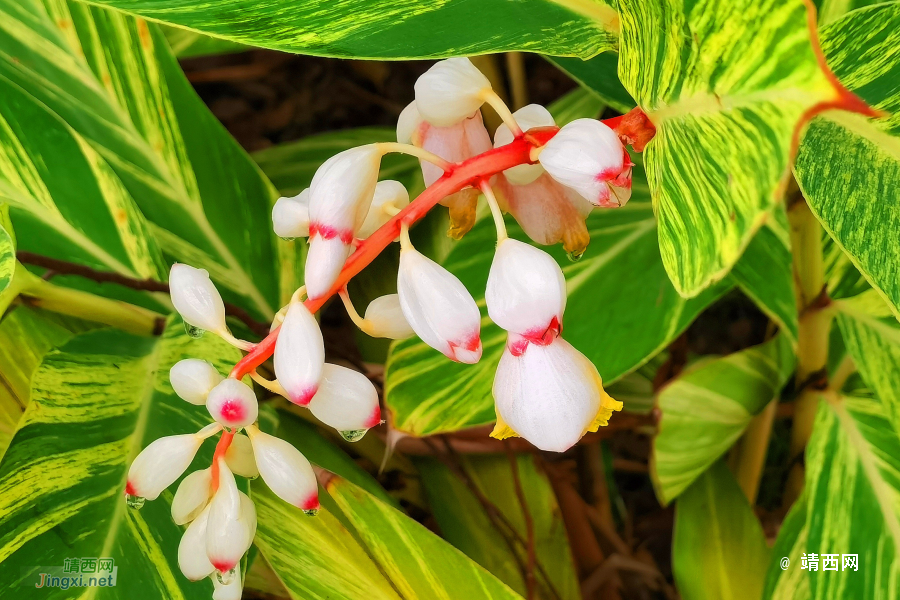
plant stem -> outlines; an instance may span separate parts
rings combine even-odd
[[[510,84],[511,102],[513,110],[517,110],[528,104],[528,97],[527,80],[524,63],[524,56],[522,52],[506,52],[506,63]]]
[[[738,453],[735,463],[735,478],[751,505],[755,504],[757,497],[772,428],[778,405],[778,398],[775,398],[751,421],[738,447]]]

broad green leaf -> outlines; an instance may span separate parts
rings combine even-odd
[[[676,504],[672,551],[673,575],[683,600],[760,600],[770,553],[761,526],[744,494],[724,462],[719,461],[696,480],[678,499]]]
[[[55,164],[38,180],[45,182],[29,195],[13,197],[41,216],[49,210],[59,234],[46,236],[41,242],[58,243],[71,233],[58,222],[54,208],[72,220],[77,211],[87,241],[100,241],[131,224],[130,213],[111,212],[115,220],[77,199],[83,185],[90,194],[102,193],[111,207],[130,207],[121,197],[127,191],[151,225],[155,237],[169,258],[207,269],[227,299],[244,306],[260,317],[271,316],[279,301],[278,256],[270,221],[270,204],[275,191],[250,159],[203,104],[186,79],[157,26],[115,12],[63,0],[0,0],[0,75],[19,87],[47,112],[52,111],[79,135],[77,144],[60,138],[57,153],[75,156],[73,160],[98,173],[96,183],[67,180],[68,171]],[[17,112],[20,127],[40,131],[30,120],[31,112]],[[21,172],[25,189],[32,189],[35,167]],[[123,264],[124,258],[105,246],[101,249]],[[283,252],[281,258],[290,261],[293,257]],[[72,253],[78,259],[86,252]],[[284,281],[286,289],[295,283]]]
[[[879,0],[812,0],[817,8],[818,22],[820,27],[827,25],[853,10],[874,4],[880,3]]]
[[[855,11],[823,28],[821,34],[823,50],[829,65],[844,85],[872,106],[892,114],[886,118],[871,120],[845,113],[830,112],[813,120],[800,147],[795,167],[797,179],[810,207],[834,240],[849,256],[853,263],[866,278],[889,302],[895,315],[900,316],[900,246],[895,235],[900,219],[900,71],[900,3],[890,2]]]
[[[525,595],[526,587],[516,560],[525,565],[527,559],[526,548],[520,543],[515,557],[507,543],[488,518],[483,507],[464,483],[447,466],[433,458],[415,459],[416,466],[421,475],[429,505],[444,538],[521,594]],[[520,455],[517,459],[520,481],[534,526],[536,559],[550,578],[550,586],[539,571],[535,572],[539,598],[580,599],[581,594],[561,513],[547,476],[539,470],[532,456]],[[527,531],[508,457],[504,455],[472,455],[463,457],[461,464],[485,497],[510,521],[523,540],[527,540]]]
[[[660,502],[667,504],[681,493],[713,464],[740,436],[753,417],[777,396],[793,370],[795,358],[788,340],[780,335],[771,341],[724,357],[701,362],[664,387],[658,396],[658,407],[662,414],[651,457],[651,474]]]
[[[171,321],[160,338],[139,337],[108,329],[83,333],[47,356],[33,377],[32,399],[0,467],[0,595],[11,597],[37,582],[41,567],[62,566],[67,557],[112,557],[120,569],[116,588],[92,588],[93,598],[209,598],[213,589],[210,581],[190,583],[177,568],[177,547],[183,530],[171,521],[170,508],[174,487],[138,511],[127,508],[123,496],[128,465],[142,448],[160,436],[193,432],[211,422],[205,407],[192,405],[176,397],[168,381],[169,366],[188,356],[208,359],[225,372],[239,353],[213,335],[196,341],[185,334],[181,321]],[[214,440],[207,440],[194,463],[199,469],[209,465],[213,450]],[[47,588],[41,597],[71,599],[71,591]]]
[[[781,199],[791,157],[792,138],[805,113],[819,103],[835,100],[836,92],[818,64],[803,0],[738,0],[726,3],[715,0],[701,0],[689,4],[676,0],[620,0],[621,27],[619,73],[621,81],[657,128],[656,136],[646,147],[644,160],[659,222],[659,243],[665,267],[678,291],[689,298],[727,274]]]
[[[560,68],[586,88],[590,90],[611,107],[622,113],[626,113],[635,107],[635,101],[624,87],[619,79],[617,71],[618,65],[618,53],[610,51],[602,53],[587,60],[576,58],[548,57],[549,61]]]
[[[656,240],[656,222],[640,168],[634,168],[634,195],[629,204],[620,209],[595,211],[587,222],[592,241],[582,259],[574,264],[566,259],[560,247],[543,247],[562,265],[567,281],[568,299],[564,322],[564,337],[596,364],[605,382],[610,383],[643,364],[682,332],[702,310],[728,289],[728,285],[718,285],[694,299],[685,300],[674,290],[663,269]],[[495,370],[505,344],[506,334],[485,317],[482,322],[483,357],[477,365],[463,365],[453,362],[415,338],[394,344],[388,360],[385,386],[386,404],[394,427],[405,433],[422,436],[490,423],[495,420],[491,388]],[[493,224],[485,219],[454,247],[443,264],[463,282],[486,314],[483,297],[496,239]],[[510,237],[527,240],[519,228],[508,223]]]
[[[515,600],[520,597],[502,583],[458,551],[395,508],[349,482],[334,475],[320,493],[322,508],[316,517],[309,517],[276,497],[260,481],[253,484],[253,496],[259,519],[256,544],[293,598],[299,600],[376,598],[395,600],[413,598],[475,598]]]
[[[580,87],[571,91],[552,103],[547,107],[557,125],[562,126],[576,119],[583,118],[598,118],[600,113],[606,105],[605,101],[586,88]]]
[[[310,55],[350,58],[430,58],[520,50],[556,55],[589,57],[614,47],[619,18],[612,4],[601,0],[519,0],[481,0],[476,7],[465,0],[448,0],[437,2],[410,0],[400,5],[389,0],[352,0],[336,3],[329,0],[287,0],[277,3],[263,3],[252,0],[211,0],[204,3],[185,3],[180,0],[96,0],[97,4],[115,7],[153,20],[177,25],[244,44]]]
[[[211,37],[192,31],[176,27],[166,26],[160,27],[174,55],[180,59],[202,56],[240,52],[251,49],[250,47],[224,39]]]
[[[9,209],[7,205],[0,204],[0,295],[11,285],[16,266],[16,242],[14,233],[8,214]]]
[[[782,523],[776,540],[771,552],[771,559],[762,596],[763,600],[806,600],[810,599],[808,572],[801,569],[801,556],[806,553],[807,539],[807,505],[804,493],[794,504]]]

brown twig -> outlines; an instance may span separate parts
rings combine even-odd
[[[517,459],[517,457],[508,441],[504,442],[514,483],[515,490],[523,515],[526,527],[527,543],[527,559],[525,583],[526,587],[526,599],[534,600],[536,590],[534,572],[536,561],[535,536],[534,523],[528,505],[521,482]]]
[[[169,293],[169,287],[168,283],[147,279],[143,280],[129,277],[117,273],[100,271],[86,266],[25,251],[17,251],[17,257],[20,262],[48,269],[54,276],[61,275],[74,275],[100,283],[110,283],[140,291]],[[269,326],[253,319],[244,309],[229,303],[225,303],[226,313],[241,321],[256,335],[265,336],[269,331]]]

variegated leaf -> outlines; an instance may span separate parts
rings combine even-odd
[[[9,207],[4,204],[0,204],[0,298],[10,285],[16,268],[16,242],[14,232],[9,217]],[[5,306],[0,305],[0,313],[5,310]]]
[[[771,553],[771,559],[762,595],[762,600],[806,600],[810,599],[808,572],[801,569],[802,564],[801,557],[806,553],[807,539],[807,504],[805,495],[801,495],[783,521]]]

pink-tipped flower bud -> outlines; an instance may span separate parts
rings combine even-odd
[[[465,118],[470,117],[485,102],[485,94],[491,91],[491,83],[472,63],[468,58],[458,57],[440,61],[419,77],[415,84],[415,95],[418,108],[423,117],[432,124],[441,127],[446,127],[454,124]]]
[[[214,332],[226,332],[224,303],[217,289],[210,279],[207,271],[203,269],[197,269],[184,264],[177,263],[172,266],[169,279],[170,293],[173,305],[186,323],[197,328]]]
[[[248,519],[247,510],[242,501],[242,495],[237,488],[235,480],[224,459],[220,458],[218,463],[219,475],[219,486],[210,503],[206,535],[206,553],[209,561],[219,573],[226,574],[237,566],[243,555],[249,548],[252,542],[251,526],[255,527],[255,512],[251,523]]]
[[[252,445],[247,435],[235,434],[230,445],[225,453],[225,459],[229,468],[234,474],[251,479],[259,476],[258,470],[253,452]]]
[[[363,224],[356,233],[357,238],[367,238],[388,221],[395,214],[389,209],[401,209],[408,205],[410,201],[408,192],[402,183],[392,180],[383,180],[376,184],[374,195],[369,211]]]
[[[408,322],[417,335],[427,344],[457,362],[472,364],[478,362],[482,353],[480,334],[481,315],[476,303],[464,285],[450,272],[412,248],[402,249],[398,277],[398,290],[401,309]]]
[[[156,499],[160,493],[180,477],[190,464],[205,437],[195,434],[184,434],[162,437],[152,442],[135,458],[129,470],[125,492],[129,496],[151,500]]]
[[[271,490],[281,499],[306,511],[316,511],[319,507],[317,482],[313,469],[309,462],[299,451],[286,441],[262,432],[256,426],[246,429],[251,440],[259,471],[262,478]]]
[[[523,132],[536,127],[554,126],[555,122],[549,111],[544,107],[537,104],[530,104],[514,112],[513,116]],[[504,171],[504,174],[510,183],[517,185],[526,185],[536,180],[544,171],[543,167],[538,163],[530,165],[524,164],[513,167]],[[494,147],[498,148],[512,143],[514,137],[508,126],[503,122],[496,131],[494,138]]]
[[[592,204],[602,207],[615,207],[625,205],[631,194],[631,163],[624,147],[615,132],[603,123],[593,119],[577,119],[564,126],[541,150],[538,161],[557,182],[574,189]]]
[[[324,363],[324,343],[318,323],[303,303],[294,301],[287,311],[277,341],[274,353],[274,368],[278,382],[286,390],[289,401],[305,407],[318,389]]]
[[[499,243],[490,269],[485,295],[488,313],[491,319],[505,330],[519,334],[535,344],[548,344],[559,335],[566,302],[565,278],[557,262],[545,252],[520,241],[506,238]]]
[[[403,313],[398,294],[390,294],[374,299],[367,307],[364,318],[368,325],[365,332],[372,337],[395,339],[405,339],[415,334]]]
[[[336,429],[349,441],[358,441],[367,430],[381,423],[381,413],[376,388],[366,376],[359,372],[335,364],[325,364],[322,378],[319,389],[308,406],[316,418],[325,424]]]
[[[191,522],[205,509],[209,502],[211,495],[211,485],[212,479],[211,468],[193,472],[184,478],[177,489],[172,502],[171,513],[174,522],[179,525]]]
[[[174,391],[179,397],[192,404],[199,405],[205,404],[210,391],[223,380],[223,376],[208,362],[200,359],[184,359],[172,366],[169,373],[169,379]]]
[[[290,239],[309,236],[310,217],[309,213],[310,189],[308,188],[293,197],[282,197],[277,200],[272,211],[273,231],[281,238]]]
[[[198,581],[214,573],[215,569],[207,555],[206,545],[207,531],[210,508],[208,505],[190,524],[182,536],[178,549],[178,560],[179,568],[186,578],[192,581]]]
[[[228,584],[224,584],[219,581],[219,577],[215,575],[211,576],[214,588],[212,600],[241,600],[243,596],[243,584],[241,578],[240,573],[236,573]]]
[[[255,422],[258,416],[258,404],[256,396],[251,388],[237,379],[227,378],[220,382],[209,394],[206,404],[208,410],[213,419],[225,426],[231,428],[238,428],[245,427]]]

